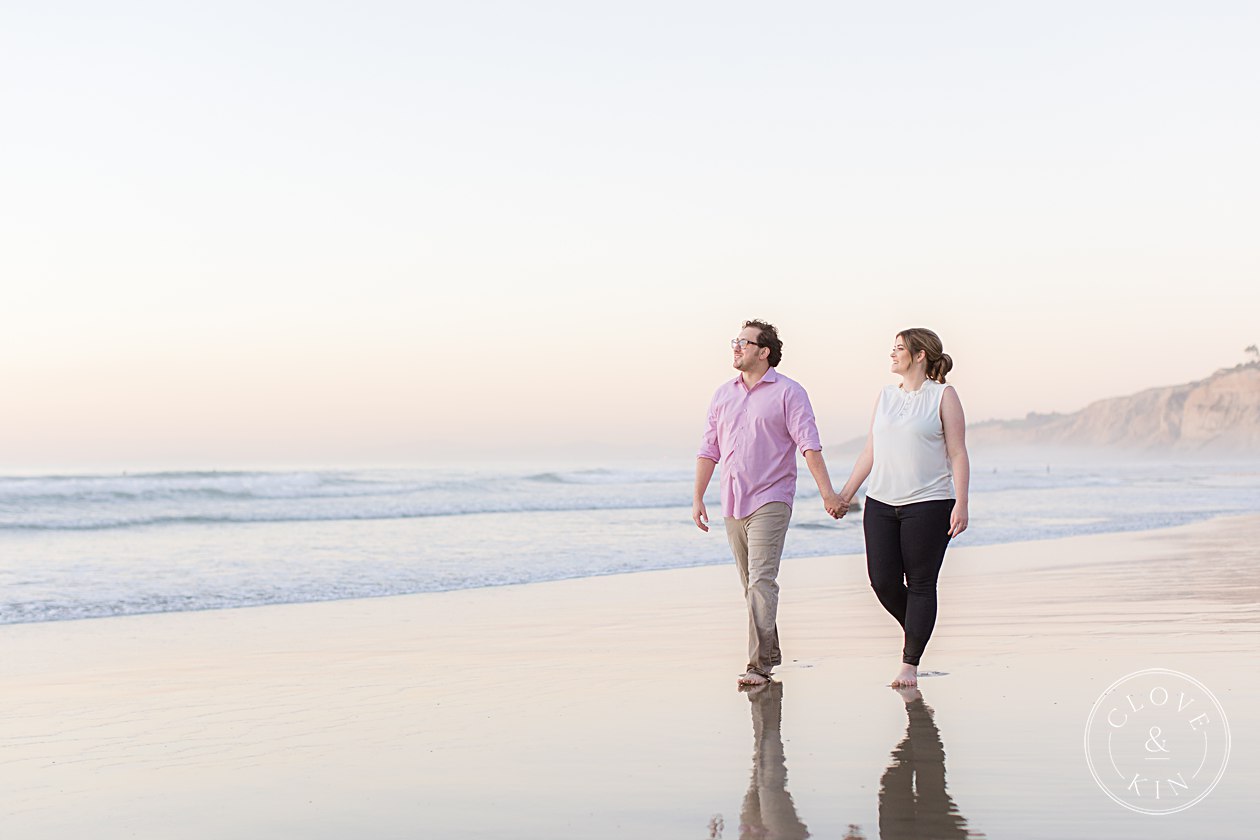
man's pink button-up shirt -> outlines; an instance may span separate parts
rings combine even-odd
[[[705,431],[697,456],[721,463],[721,484],[723,516],[743,519],[768,502],[793,503],[797,476],[796,451],[821,450],[815,417],[807,393],[801,385],[771,368],[750,391],[740,375],[719,387],[711,401]]]

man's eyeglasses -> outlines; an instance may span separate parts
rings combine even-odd
[[[754,341],[744,338],[735,338],[730,341],[732,349],[741,349],[749,345],[758,346],[763,346]]]

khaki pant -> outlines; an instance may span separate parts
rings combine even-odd
[[[791,515],[791,507],[783,502],[769,502],[743,519],[725,518],[726,531],[745,592],[749,616],[749,651],[748,670],[769,676],[773,667],[782,663],[776,624],[779,588],[776,581],[786,534]]]

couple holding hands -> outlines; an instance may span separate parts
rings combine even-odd
[[[891,370],[901,381],[884,387],[877,398],[866,443],[840,493],[834,490],[822,454],[814,413],[804,387],[777,372],[783,345],[773,324],[751,319],[731,342],[734,367],[740,374],[717,389],[712,399],[697,460],[692,519],[703,532],[710,528],[703,497],[718,463],[722,462],[721,495],[726,533],[743,583],[749,615],[749,660],[740,685],[763,685],[781,660],[776,621],[779,589],[776,581],[796,487],[796,452],[801,452],[831,517],[844,517],[859,487],[870,478],[862,517],[870,582],[883,607],[902,625],[905,639],[900,670],[890,684],[899,687],[916,686],[920,659],[933,630],[937,612],[937,581],[948,542],[967,528],[969,472],[963,409],[955,389],[944,381],[953,364],[936,333],[923,328],[905,329],[894,337]]]

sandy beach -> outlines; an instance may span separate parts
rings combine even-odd
[[[5,838],[594,838],[878,837],[1161,838],[1254,836],[1254,792],[1260,784],[1260,679],[1254,666],[1260,634],[1260,516],[1218,519],[1167,530],[976,547],[951,547],[941,580],[941,618],[924,664],[921,700],[886,687],[898,660],[899,632],[869,592],[860,555],[785,561],[780,626],[787,661],[770,690],[742,694],[734,684],[743,663],[744,613],[734,567],[707,567],[392,598],[0,626],[3,728],[0,732],[0,827]],[[1124,675],[1149,667],[1183,671],[1213,691],[1228,715],[1232,742],[1228,767],[1214,791],[1192,807],[1162,817],[1132,812],[1108,798],[1092,779],[1082,743],[1087,719],[1102,691]]]

